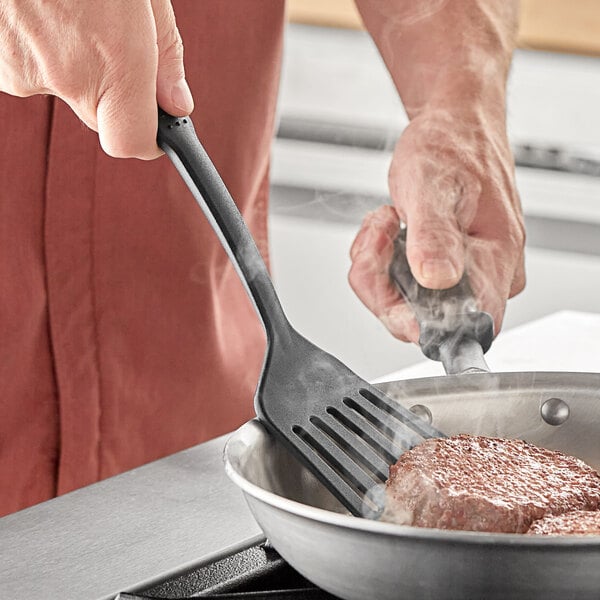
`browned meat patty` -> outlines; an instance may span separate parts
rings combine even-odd
[[[572,535],[600,535],[600,510],[590,511],[584,511],[578,510],[558,515],[548,515],[538,520],[533,522],[527,533],[531,534],[544,535],[571,534]]]
[[[580,460],[557,451],[540,448],[524,441],[465,435],[427,440],[404,454],[390,469],[390,476],[386,485],[386,506],[382,520],[423,527],[491,532],[526,532],[533,521],[549,514],[559,514],[574,510],[596,510],[600,505],[600,474]]]

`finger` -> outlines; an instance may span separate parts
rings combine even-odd
[[[349,283],[359,298],[383,323],[394,336],[404,341],[418,342],[419,330],[413,312],[404,302],[401,296],[389,278],[389,267],[393,253],[393,244],[399,229],[399,220],[396,212],[391,206],[383,206],[367,216],[351,249],[352,265],[349,274]]]
[[[193,112],[194,104],[191,92],[185,78],[183,58],[183,43],[176,25],[175,17],[170,0],[152,0],[152,6],[156,25],[158,50],[158,67],[156,87],[156,95],[158,103],[164,110],[175,116],[184,116]]]
[[[460,279],[464,270],[465,249],[464,251],[465,237],[460,229],[454,216],[446,216],[430,209],[425,199],[419,208],[407,210],[407,258],[415,279],[424,287],[432,289],[445,289],[456,285]]]
[[[461,185],[451,169],[427,159],[419,159],[418,154],[393,163],[390,172],[390,191],[395,204],[407,226],[407,259],[414,277],[422,286],[432,289],[442,289],[451,287],[460,281],[464,268],[464,236],[457,220],[461,211],[459,207],[464,204],[465,186]]]
[[[526,234],[520,199],[517,192],[515,200],[516,212],[515,217],[519,226],[514,227],[518,234],[514,236],[514,244],[515,248],[514,252],[517,257],[516,265],[509,293],[509,299],[520,293],[525,288],[526,282],[525,252]]]
[[[97,110],[97,118],[100,143],[104,151],[109,155],[116,158],[137,158],[147,160],[151,160],[163,154],[156,145],[156,136],[158,116],[157,106],[154,97],[154,84],[152,88],[151,102],[147,100],[148,86],[142,84],[142,89],[138,85],[121,82],[109,88],[100,99]]]
[[[467,239],[467,247],[468,263],[466,267],[471,285],[480,309],[490,313],[494,320],[496,334],[500,331],[508,299],[521,291],[525,285],[524,245],[525,235],[523,224],[518,214],[509,211],[497,213],[493,216],[482,214],[472,224],[473,229]],[[489,195],[490,199],[500,205],[501,199]]]
[[[156,144],[157,120],[156,88],[157,54],[153,17],[149,9],[148,19],[137,24],[138,30],[135,37],[123,51],[124,58],[106,75],[102,92],[97,105],[97,123],[100,141],[105,152],[111,156],[121,158],[131,158],[152,159],[162,155]]]
[[[392,206],[385,205],[379,207],[374,211],[367,214],[353,243],[350,252],[351,259],[354,260],[364,251],[373,249],[373,243],[378,242],[386,248],[388,244],[388,239],[394,240],[398,233],[400,225],[398,214]]]
[[[88,99],[88,101],[74,101],[67,98],[61,98],[73,111],[82,122],[90,129],[98,133],[97,109],[96,104],[92,98]]]
[[[509,298],[511,298],[522,292],[525,287],[526,283],[526,273],[524,260],[524,256],[522,253],[516,268],[514,276],[512,281],[510,290],[509,294]]]
[[[491,315],[494,321],[494,330],[496,334],[500,331],[506,307],[506,302],[510,294],[516,271],[515,264],[519,258],[505,246],[507,245],[500,240],[487,238],[471,237],[468,242],[469,263],[467,267],[470,285],[477,300],[478,307]]]

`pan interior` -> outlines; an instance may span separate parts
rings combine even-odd
[[[521,438],[540,446],[565,452],[580,458],[600,471],[600,374],[553,373],[510,373],[451,376],[383,383],[378,385],[384,392],[408,408],[418,405],[427,409],[424,414],[430,413],[433,425],[449,435],[464,433],[511,438]],[[232,438],[226,450],[226,461],[230,470],[247,482],[278,496],[310,506],[341,513],[346,511],[314,476],[300,464],[277,440],[265,433],[256,422],[238,431]],[[557,404],[565,408],[560,419],[544,420],[544,405],[553,407]]]

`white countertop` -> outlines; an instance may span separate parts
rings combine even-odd
[[[500,372],[515,371],[551,371],[600,372],[600,314],[571,311],[562,311],[500,333],[486,355],[486,360],[492,371]],[[427,360],[423,362],[382,377],[377,381],[385,381],[443,375],[444,371],[441,363]]]

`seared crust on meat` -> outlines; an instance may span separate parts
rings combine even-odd
[[[548,515],[540,519],[533,522],[527,533],[538,535],[600,535],[600,510],[590,511],[584,511],[579,510],[557,515]]]
[[[600,475],[583,461],[560,452],[541,448],[521,440],[513,440],[463,434],[453,437],[427,440],[401,456],[397,463],[390,468],[390,476],[386,485],[386,507],[381,520],[422,527],[490,532],[522,533],[528,530],[532,522],[548,514],[556,515],[575,510],[595,511],[600,505]]]

